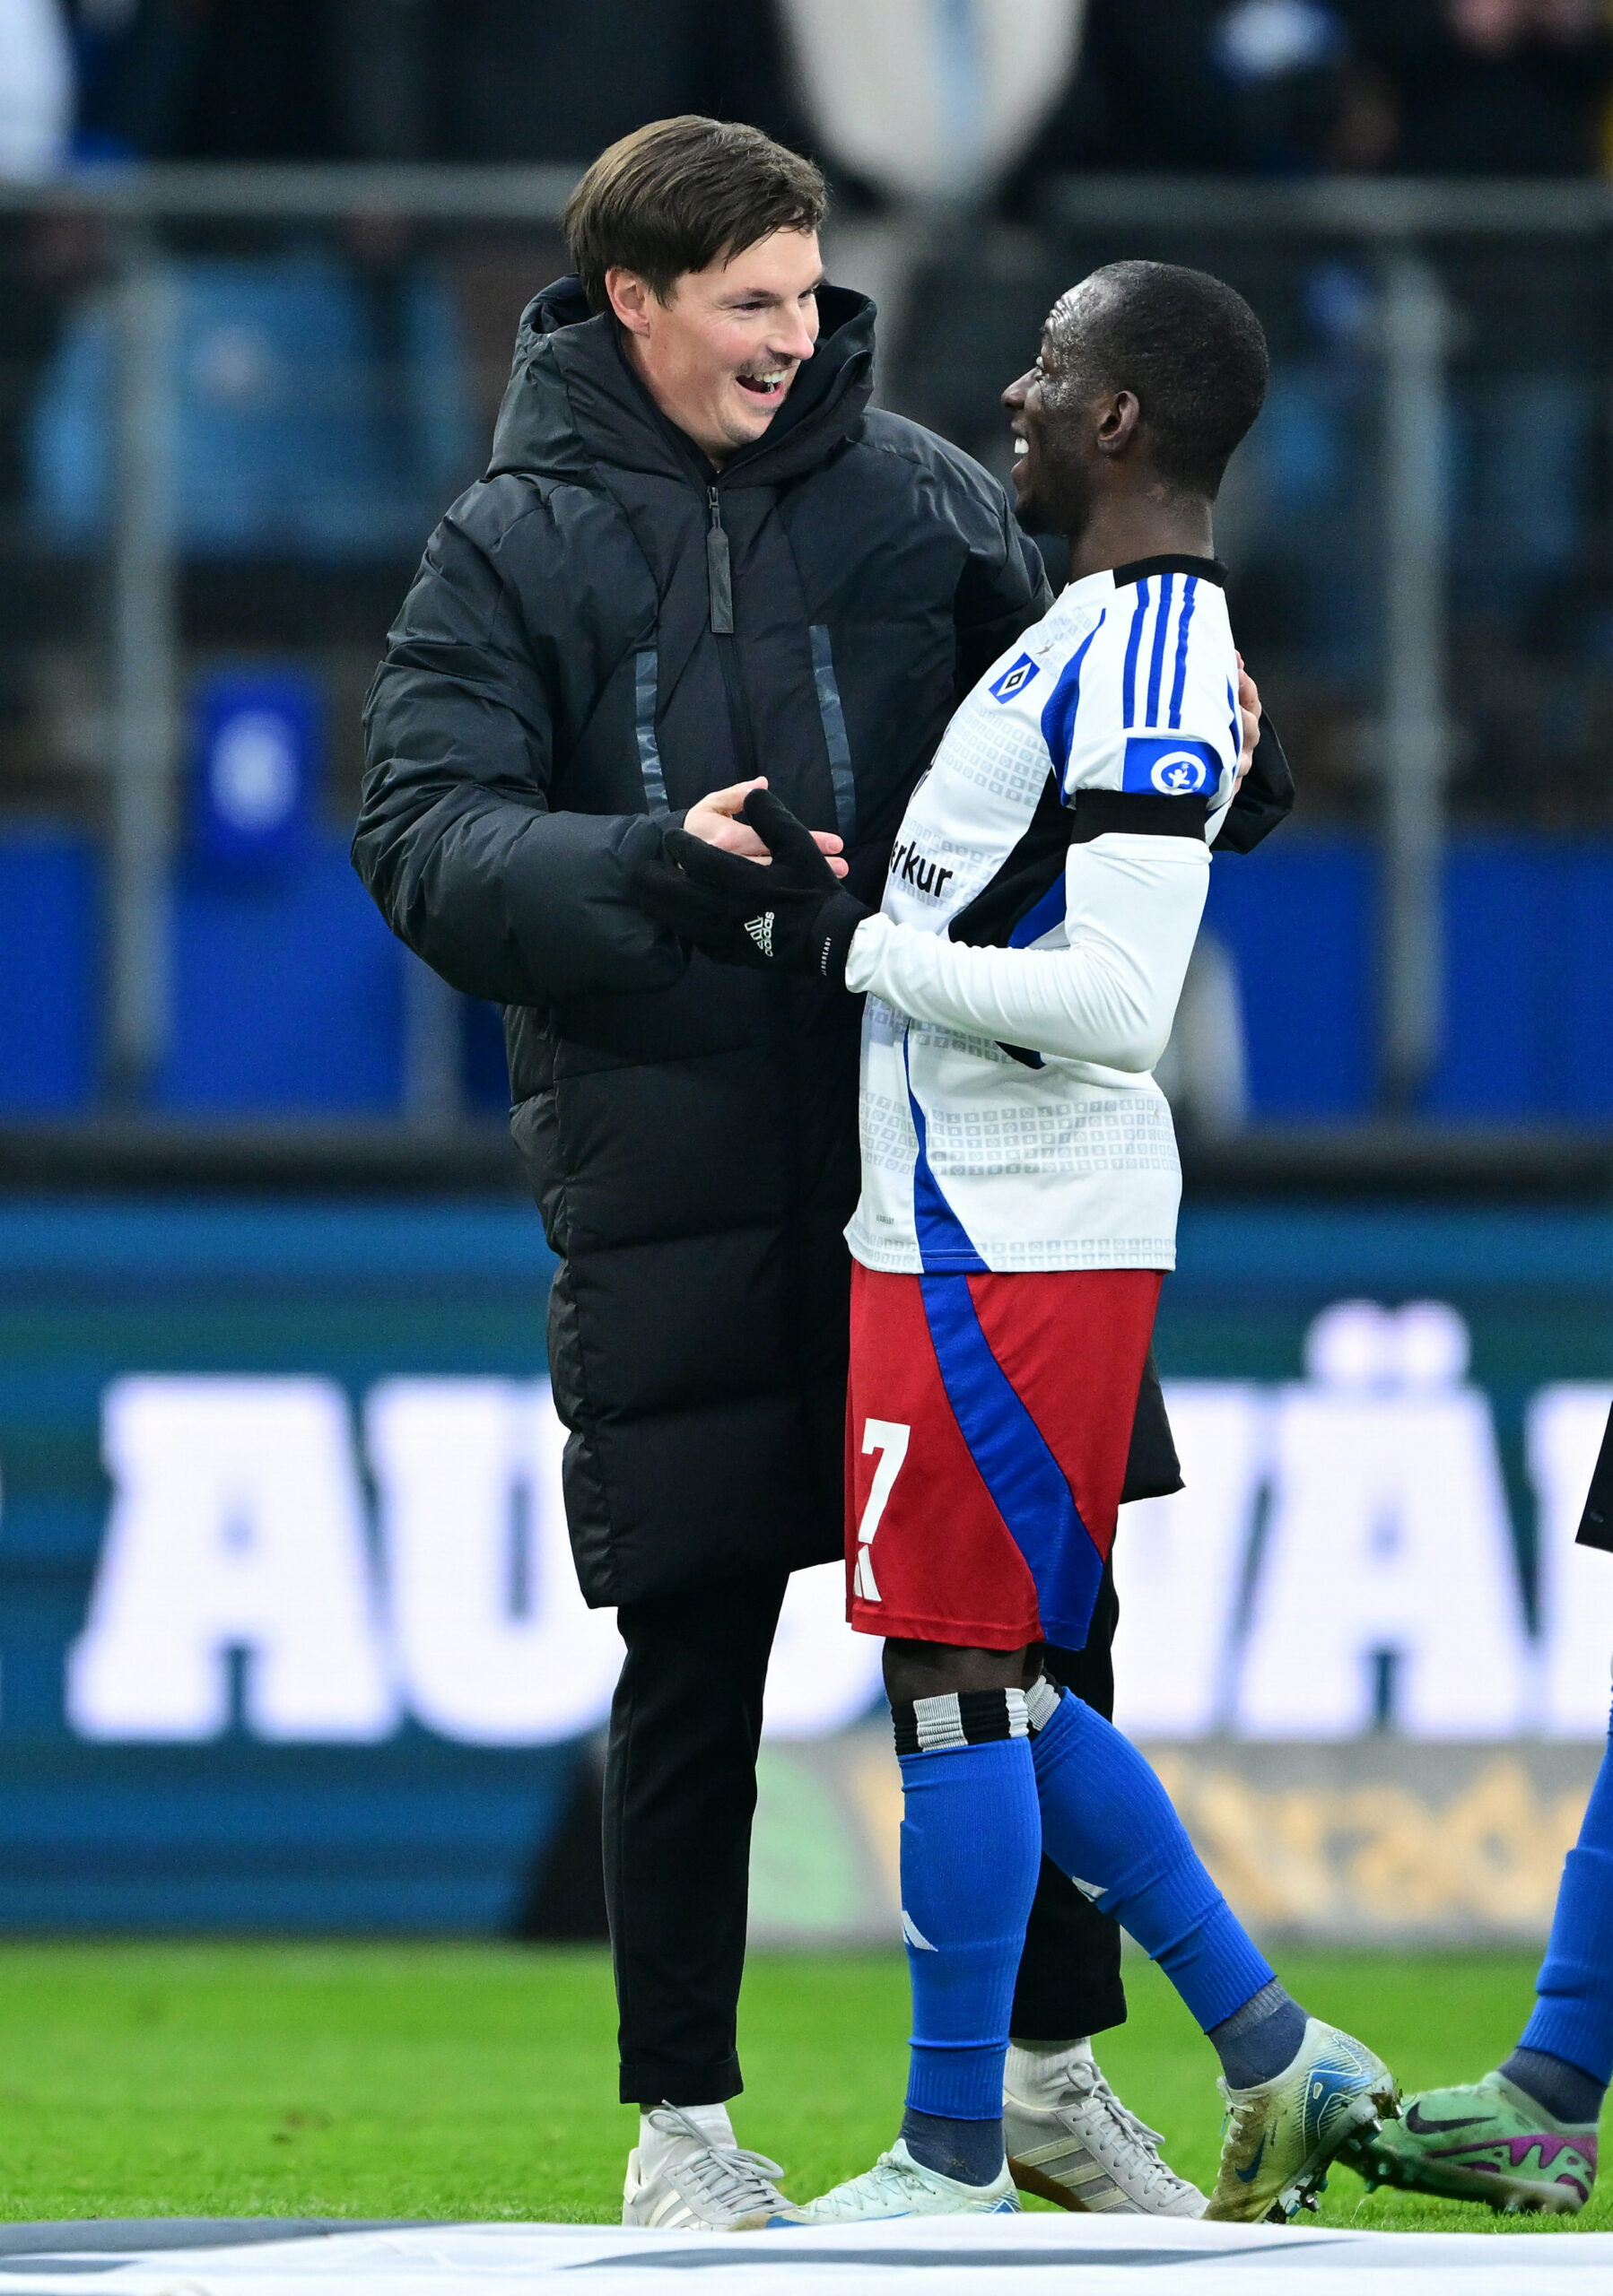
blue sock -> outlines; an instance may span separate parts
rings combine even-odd
[[[1021,1692],[964,1692],[894,1709],[905,1796],[900,1848],[903,1918],[912,1988],[913,2026],[904,2138],[916,2160],[963,2182],[989,2183],[1002,2170],[1002,2083],[1012,1999],[1042,1855],[1036,1782]]]
[[[1244,1932],[1203,1866],[1163,1787],[1142,1756],[1118,1730],[1073,1694],[1059,1694],[1044,1677],[1028,1694],[1045,1853],[1158,1961],[1206,2033],[1224,2024],[1273,1981],[1273,1970]]]
[[[1275,1978],[1230,2018],[1209,2029],[1207,2036],[1216,2048],[1229,2086],[1246,2090],[1271,2079],[1293,2064],[1303,2043],[1308,2020],[1305,2012]]]
[[[1587,2074],[1558,2056],[1518,2045],[1498,2069],[1502,2074],[1561,2123],[1594,2126],[1600,2119],[1608,2083]]]
[[[1597,2108],[1613,2074],[1613,1734],[1612,1730],[1574,1849],[1569,1851],[1554,1915],[1547,1954],[1538,1979],[1536,2006],[1520,2041],[1520,2050],[1554,2058],[1588,2077],[1599,2092]],[[1565,2082],[1558,2094],[1577,2109],[1561,2109],[1541,2089],[1551,2085],[1548,2070],[1536,2064],[1518,2084],[1564,2119],[1588,2120],[1597,2117],[1583,2085]]]

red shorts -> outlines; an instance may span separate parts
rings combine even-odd
[[[1138,1394],[1163,1276],[1158,1270],[1113,1270],[920,1275],[878,1273],[853,1264],[847,1448],[848,1618],[859,1631],[965,1647],[1012,1649],[1044,1640],[1072,1650],[1083,1648],[1116,1521]]]

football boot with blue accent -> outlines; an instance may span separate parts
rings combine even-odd
[[[1007,2162],[992,2184],[982,2187],[958,2182],[917,2162],[901,2138],[870,2170],[838,2186],[781,2222],[806,2222],[819,2224],[865,2222],[918,2215],[1019,2213],[1020,2203]]]
[[[1384,2119],[1398,2115],[1399,2107],[1395,2078],[1372,2050],[1341,2030],[1311,2016],[1297,2056],[1285,2070],[1267,2082],[1239,2089],[1218,2082],[1228,2111],[1217,2181],[1205,2212],[1207,2221],[1286,2222],[1300,2207],[1313,2207],[1331,2161],[1349,2144],[1376,2135]]]
[[[1487,2204],[1498,2212],[1575,2214],[1589,2198],[1597,2176],[1597,2126],[1561,2122],[1497,2070],[1476,2083],[1417,2093],[1407,2101],[1404,2116],[1347,2150],[1345,2157],[1369,2182]]]

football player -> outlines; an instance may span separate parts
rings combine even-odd
[[[1034,367],[1007,389],[1021,522],[1069,537],[1072,578],[1048,614],[992,666],[957,712],[905,814],[877,914],[846,891],[804,827],[761,785],[732,796],[772,856],[763,865],[672,831],[640,880],[644,905],[715,955],[866,993],[861,1089],[862,1196],[848,1232],[854,1265],[848,1449],[848,1607],[856,1630],[880,1635],[905,1793],[901,1876],[915,2015],[906,2116],[891,2151],[804,2211],[817,2222],[1016,2209],[1016,2185],[1058,2187],[1059,2135],[1037,2051],[1007,2048],[1014,1980],[1042,1850],[1161,1963],[1219,2053],[1229,2122],[1209,2216],[1283,2221],[1314,2193],[1333,2157],[1398,2108],[1394,2079],[1371,2050],[1295,2003],[1224,1902],[1150,1768],[1118,1731],[1042,1671],[1041,1646],[1081,1648],[1113,1535],[1134,1407],[1164,1273],[1172,1266],[1181,1179],[1168,1105],[1150,1074],[1167,1041],[1240,760],[1237,666],[1211,512],[1226,462],[1260,410],[1269,366],[1261,326],[1242,297],[1207,274],[1132,261],[1095,271],[1053,309]]]

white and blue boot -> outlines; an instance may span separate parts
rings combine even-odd
[[[961,2183],[919,2163],[900,2139],[870,2170],[831,2189],[787,2221],[822,2224],[868,2222],[902,2217],[1019,2213],[1020,2203],[1007,2161],[993,2182],[984,2187]]]
[[[1290,2065],[1269,2081],[1241,2089],[1217,2083],[1229,2109],[1216,2184],[1205,2212],[1207,2221],[1287,2222],[1298,2208],[1313,2206],[1330,2165],[1341,2152],[1375,2135],[1383,2119],[1398,2117],[1400,2108],[1395,2076],[1368,2048],[1343,2031],[1310,2016],[1300,2048]]]

